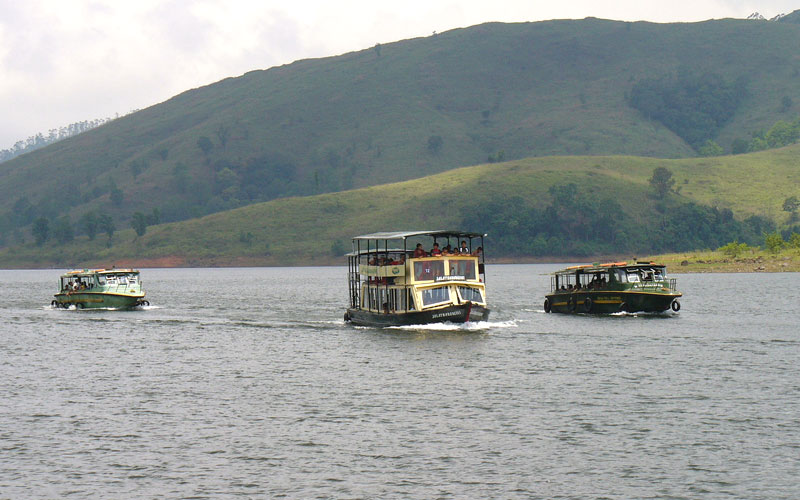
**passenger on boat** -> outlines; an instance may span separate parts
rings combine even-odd
[[[473,253],[472,255],[474,256],[478,256],[478,257],[482,256],[482,248],[480,245]]]
[[[461,245],[457,251],[461,254],[467,255],[471,253],[470,252],[469,248],[468,248],[465,240],[461,240]]]
[[[430,252],[430,256],[440,256],[442,255],[442,251],[440,250],[439,245],[438,243],[434,243],[433,247]]]
[[[417,243],[413,256],[415,258],[421,258],[426,256],[426,252],[425,251],[422,247],[422,243]]]

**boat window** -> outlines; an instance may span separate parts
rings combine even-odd
[[[466,260],[456,259],[449,261],[450,273],[451,276],[463,276],[467,280],[476,280],[475,267],[475,261],[471,259]]]
[[[484,303],[483,298],[480,290],[476,288],[469,287],[465,287],[459,286],[458,290],[462,301],[469,301],[473,302]]]
[[[422,290],[422,301],[424,306],[427,306],[444,302],[450,301],[450,294],[449,287],[438,287],[434,288]]]
[[[640,282],[640,277],[638,273],[636,272],[631,271],[627,273],[627,281],[631,283],[636,283]]]
[[[414,310],[415,308],[414,302],[413,291],[409,289],[407,293],[407,300],[408,310]]]
[[[98,275],[97,277],[98,283],[100,286],[104,286],[106,283],[106,276],[104,275]]]
[[[367,290],[366,302],[365,306],[369,309],[376,310],[381,310],[381,304],[386,301],[386,292],[385,288],[368,287]]]
[[[401,312],[414,309],[413,299],[410,291],[403,288],[369,287],[368,286],[362,306],[372,310],[384,312]]]
[[[387,298],[382,302],[384,312],[387,308],[391,312],[406,311],[406,296],[404,289],[391,288],[385,291],[388,293],[388,298],[385,294],[382,296]]]
[[[444,270],[444,260],[432,260],[428,261],[414,262],[414,276],[416,281],[427,281],[434,280],[436,277],[445,275]]]

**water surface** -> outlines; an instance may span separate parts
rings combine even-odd
[[[141,273],[151,307],[133,311],[66,311],[49,308],[60,271],[0,271],[3,288],[0,310],[0,498],[108,497],[475,498],[797,498],[800,494],[800,416],[798,274],[676,275],[684,296],[680,313],[602,317],[544,314],[542,303],[554,265],[504,265],[486,269],[492,320],[474,325],[387,329],[357,328],[342,323],[347,293],[346,268],[148,269]]]

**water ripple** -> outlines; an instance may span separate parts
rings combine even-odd
[[[800,496],[796,477],[800,467],[800,385],[795,378],[800,355],[797,274],[719,276],[710,288],[707,275],[680,275],[678,284],[685,293],[681,312],[656,315],[625,314],[611,317],[546,314],[539,307],[549,284],[546,266],[495,266],[491,272],[492,321],[461,325],[422,325],[398,328],[356,328],[344,323],[343,268],[145,270],[150,306],[131,311],[64,311],[49,308],[53,271],[0,272],[13,301],[0,305],[0,319],[6,327],[0,339],[0,498],[100,497],[263,498],[794,498]],[[773,310],[735,300],[757,289]]]

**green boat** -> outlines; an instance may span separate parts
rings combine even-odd
[[[544,312],[603,314],[623,312],[663,312],[669,310],[676,312],[680,310],[680,303],[677,299],[683,295],[676,290],[676,280],[667,278],[665,266],[650,262],[637,261],[633,263],[621,262],[572,266],[555,272],[551,276],[551,289],[544,302]]]
[[[54,307],[68,308],[74,305],[76,309],[126,309],[149,304],[145,299],[145,292],[142,287],[139,270],[129,269],[85,269],[66,272],[60,277],[59,290],[51,304]]]

